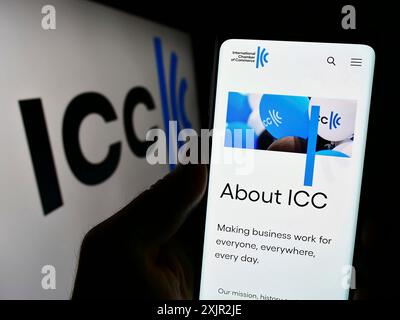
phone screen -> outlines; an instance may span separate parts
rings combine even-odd
[[[347,299],[354,279],[352,264],[368,121],[375,55],[373,49],[367,45],[246,40],[232,40],[224,41],[220,49],[214,115],[213,136],[200,294],[200,299],[247,299],[264,300],[287,299]]]

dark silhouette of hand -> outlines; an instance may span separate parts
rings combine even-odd
[[[193,269],[187,253],[180,242],[174,237],[188,215],[199,203],[205,192],[207,181],[207,167],[202,165],[182,165],[136,198],[127,206],[111,217],[90,230],[83,240],[72,299],[121,298],[150,299],[191,299],[193,295]]]

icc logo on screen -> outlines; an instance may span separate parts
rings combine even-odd
[[[106,124],[117,120],[117,113],[108,98],[97,92],[85,92],[75,96],[67,106],[63,117],[62,130],[62,135],[65,155],[70,169],[78,181],[86,185],[96,185],[105,182],[116,170],[120,160],[122,149],[122,142],[118,141],[108,146],[108,151],[104,159],[98,163],[89,162],[86,158],[80,144],[79,135],[81,125],[86,117],[93,114],[100,116]],[[20,108],[38,189],[44,214],[46,215],[63,205],[62,195],[46,122],[41,98],[32,99],[19,101]],[[177,83],[178,56],[173,51],[170,56],[169,67],[169,74],[165,68],[161,39],[156,37],[153,41],[163,117],[165,129],[168,135],[168,122],[172,120],[177,122],[179,129],[191,128],[191,124],[186,114],[185,107],[185,98],[188,87],[187,79],[183,78]],[[135,134],[133,117],[134,111],[139,104],[144,105],[148,111],[156,109],[153,97],[149,90],[141,86],[136,86],[127,93],[123,107],[123,123],[126,139],[129,147],[134,155],[139,158],[144,158],[151,142],[142,140]]]

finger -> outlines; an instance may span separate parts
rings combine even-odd
[[[135,231],[137,236],[146,241],[154,243],[164,243],[173,236],[185,220],[190,212],[200,201],[205,193],[207,182],[207,167],[204,165],[179,165],[176,169],[140,195],[119,213],[119,221],[125,225],[128,230]]]

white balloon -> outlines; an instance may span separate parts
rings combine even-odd
[[[345,154],[350,157],[352,156],[352,151],[353,141],[351,140],[344,140],[346,141],[342,142],[336,146],[333,150],[341,152]]]
[[[259,108],[260,104],[263,94],[248,94],[248,100],[250,107],[254,110],[260,109]]]
[[[256,108],[249,116],[247,124],[252,128],[254,128],[255,131],[258,136],[265,130],[265,127],[262,122],[261,119],[259,111],[259,108]]]
[[[341,141],[350,138],[354,133],[356,110],[356,101],[354,100],[333,99],[319,98],[311,98],[310,103],[309,110],[311,110],[311,106],[315,105],[320,106],[320,116],[318,128],[318,134],[323,138],[329,141]]]

